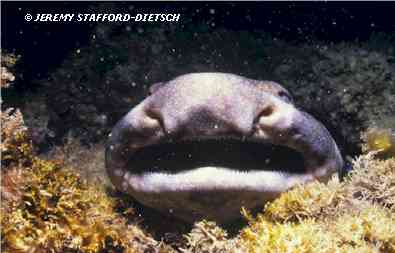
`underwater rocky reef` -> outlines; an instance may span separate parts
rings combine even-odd
[[[266,206],[257,216],[253,216],[248,210],[242,209],[240,215],[248,223],[238,232],[231,232],[211,221],[204,220],[196,223],[189,229],[185,227],[172,235],[155,234],[155,229],[161,226],[163,217],[155,219],[156,225],[153,230],[146,227],[148,217],[141,216],[133,204],[133,200],[99,184],[86,180],[92,174],[81,175],[89,165],[103,163],[100,146],[90,150],[78,144],[75,137],[63,147],[44,157],[37,154],[32,139],[35,131],[26,127],[22,113],[18,110],[10,108],[2,110],[1,118],[2,126],[1,139],[2,164],[1,205],[1,248],[3,252],[185,252],[395,252],[395,191],[394,185],[395,179],[394,138],[390,128],[384,129],[371,128],[362,134],[364,155],[354,158],[352,163],[353,171],[341,182],[335,177],[327,184],[315,182],[294,188]],[[9,88],[12,80],[3,78]]]
[[[53,136],[60,138],[71,128],[89,142],[102,139],[115,123],[123,115],[147,95],[149,86],[157,82],[167,81],[181,74],[196,72],[223,72],[237,74],[251,78],[277,81],[291,92],[298,106],[310,113],[326,125],[344,153],[352,155],[359,152],[359,133],[374,124],[380,127],[389,127],[394,125],[395,105],[395,51],[392,38],[383,36],[379,47],[376,37],[365,43],[333,43],[329,45],[322,43],[294,45],[273,37],[262,31],[255,32],[222,30],[209,30],[204,26],[190,24],[179,31],[177,27],[163,26],[140,28],[129,32],[126,26],[122,32],[113,32],[120,27],[100,25],[96,29],[89,45],[72,52],[59,69],[52,73],[46,89],[46,103],[49,109],[49,127]]]

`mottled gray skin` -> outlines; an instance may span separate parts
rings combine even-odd
[[[288,92],[275,82],[254,80],[228,73],[196,73],[183,75],[165,83],[160,83],[152,86],[152,94],[135,107],[115,125],[109,137],[106,149],[106,168],[112,182],[120,190],[128,193],[145,205],[173,215],[190,222],[203,218],[215,220],[219,222],[227,222],[240,216],[241,206],[251,209],[263,207],[264,203],[273,199],[296,184],[315,180],[326,181],[335,172],[342,168],[343,162],[336,144],[325,127],[311,116],[295,107]],[[218,167],[187,168],[179,173],[154,172],[138,173],[128,166],[128,160],[138,150],[151,145],[170,140],[174,142],[191,139],[206,139],[232,138],[286,146],[302,153],[305,163],[305,173],[299,173],[277,170],[265,170],[247,171]]]

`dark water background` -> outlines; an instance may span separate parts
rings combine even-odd
[[[296,96],[300,106],[324,123],[346,154],[353,155],[359,153],[359,131],[366,127],[371,112],[384,111],[382,115],[392,115],[393,107],[383,98],[394,92],[391,67],[395,58],[394,50],[395,40],[395,2],[1,2],[1,48],[21,56],[14,71],[17,76],[11,88],[1,91],[5,107],[31,107],[28,103],[20,105],[34,93],[46,98],[45,103],[50,112],[38,113],[37,105],[33,111],[38,117],[50,115],[44,131],[50,130],[44,143],[61,143],[61,139],[71,128],[87,143],[101,139],[111,128],[119,118],[144,97],[147,85],[189,72],[213,71],[230,72],[257,79],[266,78],[280,82]],[[25,14],[35,15],[41,13],[131,13],[180,13],[181,17],[178,23],[144,22],[44,22],[38,23],[25,21]],[[312,61],[319,50],[339,46],[343,42],[352,50],[331,51],[332,60]],[[370,62],[350,72],[351,59],[365,60]],[[365,53],[361,45],[367,41],[377,47]],[[115,81],[110,90],[106,83],[109,79]],[[126,71],[118,75],[117,66]],[[335,119],[328,117],[331,113],[335,115]],[[102,37],[93,41],[92,36]],[[264,45],[257,38],[266,40]],[[85,52],[80,54],[76,52],[80,49]],[[385,45],[379,41],[384,39]]]
[[[182,14],[180,25],[184,23],[206,24],[213,29],[224,28],[230,30],[244,30],[252,32],[256,30],[262,30],[290,43],[322,41],[328,42],[353,41],[364,41],[368,39],[375,33],[393,34],[395,30],[395,2],[235,2],[231,3],[219,2],[133,2],[115,2],[114,4],[108,3],[109,10],[115,6],[119,10],[132,13],[143,12],[153,13],[162,12],[172,13],[176,12]],[[29,90],[35,87],[31,80],[44,78],[51,70],[56,69],[71,49],[86,45],[92,30],[97,23],[34,23],[25,21],[24,16],[28,13],[33,15],[37,13],[94,13],[99,12],[96,7],[101,4],[103,10],[103,3],[97,2],[1,2],[1,26],[2,34],[1,38],[2,48],[21,55],[20,68],[24,70],[23,77],[24,82],[15,87],[20,91]],[[147,23],[143,25],[155,26],[155,23]],[[133,10],[129,11],[129,6],[133,6]]]

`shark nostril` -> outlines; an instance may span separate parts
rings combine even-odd
[[[260,112],[259,117],[268,117],[272,115],[274,111],[274,110],[273,106],[269,106],[267,107],[263,110]]]

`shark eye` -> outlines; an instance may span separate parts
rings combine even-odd
[[[282,98],[285,101],[289,103],[293,103],[293,100],[291,96],[288,92],[284,91],[279,91],[278,96]]]

